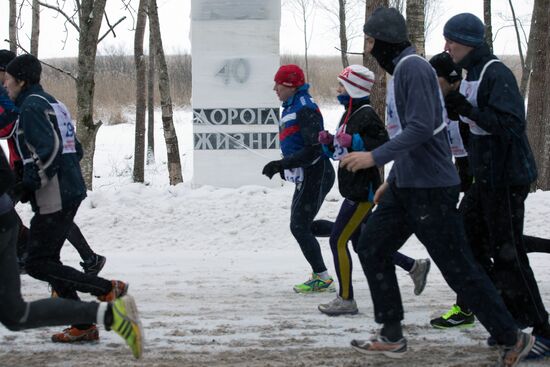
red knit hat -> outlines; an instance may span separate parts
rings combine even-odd
[[[305,79],[304,74],[302,70],[298,65],[292,64],[288,64],[286,65],[282,65],[279,69],[275,75],[274,80],[277,84],[280,84],[289,87],[300,87],[305,83]]]

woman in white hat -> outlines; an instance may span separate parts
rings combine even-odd
[[[361,224],[365,221],[374,206],[373,197],[382,180],[376,166],[354,172],[342,168],[338,169],[339,191],[345,199],[333,226],[330,238],[330,244],[334,259],[336,272],[339,282],[339,294],[335,299],[327,304],[322,304],[318,307],[321,312],[329,315],[354,314],[358,312],[357,306],[353,296],[352,276],[352,262],[347,244],[351,240],[355,250],[360,233]],[[332,159],[339,160],[350,152],[357,151],[371,151],[389,139],[385,126],[370,104],[370,93],[375,80],[373,72],[361,65],[351,65],[343,70],[338,77],[339,84],[336,90],[338,101],[346,108],[334,136],[327,131],[320,132],[319,139],[325,153]],[[418,295],[423,291],[430,266],[430,259],[415,260],[398,252],[394,255],[394,263],[409,272],[415,283],[414,293]]]

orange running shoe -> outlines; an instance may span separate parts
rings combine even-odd
[[[69,343],[91,341],[95,341],[99,340],[99,334],[96,326],[92,325],[89,329],[81,330],[75,327],[70,327],[65,329],[60,333],[52,335],[52,341],[58,343]]]
[[[129,286],[130,285],[126,283],[118,280],[111,280],[112,288],[109,292],[103,295],[97,297],[99,301],[108,302],[113,302],[114,300],[123,296],[127,293]]]

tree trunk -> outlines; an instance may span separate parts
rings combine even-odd
[[[483,3],[484,14],[485,32],[485,40],[486,42],[489,46],[491,53],[493,52],[492,30],[491,5],[491,0],[484,0]]]
[[[550,67],[550,57],[547,51],[550,46],[550,25],[548,11],[548,0],[535,0],[533,14],[534,21],[531,26],[530,44],[530,48],[533,48],[533,69],[529,89],[528,111],[527,116],[528,126],[528,135],[539,171],[539,175],[535,187],[545,190],[550,189],[550,161],[548,155],[550,147],[550,92],[548,88]]]
[[[153,32],[149,31],[149,55],[147,89],[148,122],[147,129],[147,164],[154,164],[155,160],[154,151],[154,145],[155,141],[154,136],[154,90],[155,74],[154,41]]]
[[[145,123],[146,101],[146,71],[145,58],[143,50],[144,35],[147,18],[147,12],[148,0],[140,0],[138,9],[135,34],[134,43],[134,59],[136,70],[136,110],[135,133],[134,165],[133,170],[133,178],[134,182],[144,183],[145,142]]]
[[[39,38],[40,30],[40,9],[39,0],[33,0],[32,5],[32,23],[31,36],[30,53],[36,57],[38,57]]]
[[[425,26],[424,28],[425,20],[425,0],[408,0],[406,7],[406,15],[407,25],[409,32],[409,37],[412,44],[416,49],[416,53],[424,57],[425,55]]]
[[[303,31],[304,39],[304,43],[305,63],[305,67],[306,81],[310,83],[309,76],[309,68],[308,51],[309,45],[308,47],[307,32],[307,23],[306,4],[303,2],[306,0],[301,0],[302,6],[302,13],[303,21],[304,33]]]
[[[173,122],[172,104],[169,85],[169,78],[162,42],[156,0],[150,0],[149,14],[150,26],[150,31],[154,33],[155,42],[155,58],[158,64],[159,78],[159,91],[161,100],[162,118],[164,134],[167,148],[167,154],[169,178],[170,184],[173,185],[183,182],[179,152],[178,141]]]
[[[101,125],[101,120],[96,125],[93,120],[94,90],[95,92],[95,63],[99,33],[105,9],[106,0],[83,0],[80,7],[79,18],[80,29],[79,38],[78,65],[77,67],[78,73],[76,85],[77,97],[77,131],[84,150],[84,156],[81,162],[81,168],[87,188],[91,190],[93,181],[93,163],[95,148],[96,135]]]
[[[346,28],[346,0],[339,0],[339,35],[340,39],[341,57],[343,68],[349,67],[349,62],[347,54],[348,48],[348,44]]]
[[[385,107],[386,85],[386,72],[380,67],[375,59],[369,54],[364,53],[363,58],[363,65],[370,69],[376,75],[376,82],[371,93],[371,103],[373,107],[382,120],[383,122],[385,118]],[[365,23],[375,9],[381,6],[388,6],[388,0],[374,0],[372,1],[367,1],[365,9]]]
[[[9,35],[10,47],[10,51],[17,53],[17,41],[18,43],[17,34],[17,9],[16,0],[9,0]]]
[[[535,41],[532,40],[532,36],[536,33],[531,31],[529,35],[529,38],[527,47],[525,63],[525,67],[522,73],[520,84],[520,91],[523,97],[527,96],[529,82],[532,70],[534,47],[533,46]],[[531,25],[535,25],[535,13],[533,10],[531,20]]]
[[[376,77],[376,82],[373,87],[372,91],[370,95],[371,104],[382,121],[385,121],[385,115],[386,105],[385,101],[386,93],[386,73],[372,56],[364,51],[363,58],[363,65],[370,69]],[[365,12],[365,23],[376,8],[382,6],[388,7],[388,0],[373,0],[371,1],[366,1]],[[379,167],[381,177],[385,177],[384,172],[384,167]],[[364,50],[366,50],[366,38],[364,44]]]
[[[524,57],[519,30],[516,17],[514,8],[511,0],[509,0],[509,3],[513,19],[514,27],[516,34],[516,38],[518,46],[518,50],[520,58],[521,66],[522,70],[522,74],[527,72],[526,69],[526,63]],[[521,96],[525,97],[525,95],[523,91]]]

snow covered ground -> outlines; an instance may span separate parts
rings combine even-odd
[[[186,183],[173,187],[168,185],[161,127],[157,132],[157,163],[146,170],[146,185],[131,183],[134,125],[102,126],[98,136],[94,190],[82,204],[76,220],[93,248],[108,259],[101,276],[128,281],[141,313],[147,342],[143,360],[135,363],[122,341],[113,333],[100,330],[101,341],[95,344],[61,345],[50,343],[50,335],[61,328],[48,328],[14,333],[0,326],[0,366],[103,366],[126,365],[149,366],[486,366],[493,365],[498,353],[484,346],[488,334],[478,322],[473,329],[461,331],[436,331],[429,326],[429,320],[446,310],[453,303],[454,295],[445,284],[437,268],[432,266],[427,288],[422,295],[414,297],[412,283],[405,271],[397,270],[406,312],[404,327],[410,350],[405,361],[359,355],[348,346],[351,339],[367,337],[376,330],[368,286],[357,259],[353,273],[356,297],[360,312],[353,316],[328,317],[317,311],[317,305],[331,300],[336,294],[299,295],[292,291],[292,286],[308,278],[308,266],[290,233],[288,225],[292,186],[287,184],[275,189],[253,186],[230,189],[207,187],[195,188]],[[537,192],[528,197],[525,228],[528,234],[549,237],[550,192]],[[184,178],[189,178],[191,115],[190,110],[178,110],[175,117],[185,166]],[[530,259],[546,304],[550,306],[550,254],[531,254]],[[48,285],[23,275],[22,290],[27,301],[48,296]],[[319,214],[320,218],[334,219],[342,200],[334,187]],[[404,253],[416,258],[427,257],[427,253],[414,237],[403,248]],[[328,126],[335,126],[341,110],[335,106],[321,106]],[[61,256],[66,263],[78,267],[79,256],[68,243]],[[327,239],[320,239],[326,264],[332,274],[334,267]],[[18,209],[27,223],[32,214],[29,207],[20,204]],[[529,364],[535,366],[550,364],[550,360]]]

